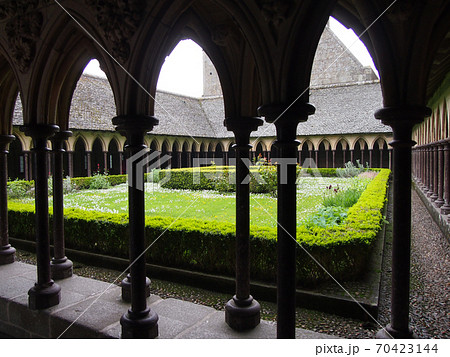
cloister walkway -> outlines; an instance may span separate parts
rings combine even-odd
[[[35,281],[35,266],[18,262],[0,268],[0,321],[0,330],[15,337],[24,338],[56,338],[63,334],[61,338],[119,338],[121,329],[119,321],[124,312],[129,308],[129,304],[121,301],[121,288],[107,283],[74,275],[70,278],[57,282],[66,293],[62,295],[60,304],[47,310],[35,311],[28,309],[28,297],[27,290]],[[276,325],[272,322],[262,320],[259,326],[247,332],[235,332],[225,322],[225,312],[218,311],[213,308],[175,299],[163,299],[153,294],[148,300],[148,306],[159,315],[159,338],[164,339],[178,338],[187,339],[229,339],[233,338],[252,339],[276,338]],[[296,338],[331,338],[331,336],[296,328]],[[70,323],[77,321],[69,328]]]

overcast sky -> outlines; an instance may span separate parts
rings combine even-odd
[[[158,89],[175,93],[196,97],[200,97],[203,93],[203,74],[202,49],[194,42],[190,40],[182,40],[176,47],[170,55],[166,59],[161,71],[157,87]],[[359,60],[365,66],[371,66],[375,70],[373,62],[366,48],[351,29],[347,29],[333,18],[330,18],[330,28]],[[105,76],[103,72],[99,69],[98,61],[92,60],[85,69],[85,73],[99,76]]]

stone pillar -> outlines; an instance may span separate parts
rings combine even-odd
[[[318,157],[319,151],[317,150],[313,151],[315,152],[315,163],[316,167],[320,167],[318,166],[319,162]]]
[[[35,183],[35,203],[36,247],[37,269],[37,283],[28,292],[30,309],[45,309],[60,303],[60,287],[51,279],[50,260],[49,224],[48,203],[48,173],[47,160],[48,154],[47,139],[59,131],[59,126],[48,124],[35,124],[28,126],[24,126],[20,129],[28,136],[31,136],[33,140],[33,168]]]
[[[354,162],[354,150],[352,149],[350,149],[350,160],[353,164]]]
[[[309,103],[300,103],[285,110],[286,106],[280,105],[266,105],[259,108],[259,114],[265,117],[266,121],[275,124],[277,135],[276,145],[279,158],[277,170],[278,181],[277,218],[278,223],[277,234],[277,338],[295,338],[295,330],[296,260],[296,251],[297,247],[296,236],[297,219],[296,214],[296,163],[299,142],[295,139],[299,122],[306,121],[308,116],[314,113],[316,109]]]
[[[25,180],[30,181],[32,178],[32,176],[29,169],[30,163],[30,155],[29,151],[25,151],[23,152],[24,156],[24,172]]]
[[[223,164],[224,166],[228,166],[228,151],[224,151],[223,154]]]
[[[145,251],[145,212],[144,189],[143,185],[144,181],[144,170],[138,170],[137,164],[140,160],[136,162],[128,164],[129,186],[129,217],[130,239],[129,245],[130,249],[131,297],[131,308],[122,317],[120,321],[122,328],[122,338],[154,338],[158,336],[158,316],[147,307],[146,285],[147,279],[146,274]],[[148,116],[119,116],[112,119],[113,124],[122,135],[126,136],[128,144],[126,149],[130,157],[147,148],[144,142],[144,135],[159,123],[156,118]]]
[[[427,155],[428,165],[428,188],[427,197],[431,197],[433,194],[434,190],[433,183],[434,183],[433,176],[434,167],[433,154],[433,147],[430,145],[428,145],[428,151]]]
[[[389,154],[389,169],[392,170],[392,168],[393,164],[392,166],[393,161],[392,152],[394,150],[390,149],[388,150]]]
[[[383,168],[383,148],[381,147],[379,151],[380,151],[379,158],[379,162],[380,168]]]
[[[332,150],[332,168],[336,168],[336,162],[335,158],[336,154],[336,150]]]
[[[123,152],[121,151],[118,152],[119,158],[119,174],[122,175],[124,174],[123,167]]]
[[[63,188],[63,168],[64,142],[66,140],[73,135],[71,131],[60,131],[51,138],[52,143],[53,161],[53,234],[54,256],[51,261],[51,275],[53,279],[64,279],[72,276],[73,270],[73,263],[65,255],[64,221]]]
[[[108,152],[106,151],[103,152],[104,158],[104,172],[108,172],[109,171],[108,164]]]
[[[188,168],[192,167],[192,153],[193,152],[190,151],[186,152],[187,158],[187,166]],[[227,162],[228,162],[227,158],[226,161]],[[227,151],[226,154],[228,154]],[[226,164],[227,166],[227,163]]]
[[[325,153],[326,168],[329,168],[329,150],[326,150]]]
[[[68,163],[68,167],[69,173],[68,171],[69,177],[73,178],[74,176],[73,162],[73,158],[74,152],[72,151],[68,151],[67,153]]]
[[[430,197],[430,200],[431,199],[433,203],[438,197],[438,184],[439,180],[438,175],[439,169],[438,152],[438,148],[437,144],[433,144],[433,149],[432,147],[433,152],[432,156],[433,164],[432,181],[433,179],[433,193]]]
[[[385,329],[378,331],[377,338],[411,338],[415,336],[409,326],[409,298],[410,274],[411,228],[411,148],[415,143],[412,139],[412,130],[413,126],[423,121],[424,117],[431,115],[431,109],[424,107],[393,107],[380,109],[375,113],[375,117],[381,120],[383,124],[391,126],[393,130],[393,140],[390,144],[393,148],[393,207],[392,278],[391,311],[391,323]]]
[[[91,160],[91,156],[92,152],[90,151],[86,151],[85,153],[86,157],[87,167],[87,176],[90,177],[92,176],[92,171]]]
[[[444,150],[445,142],[439,142],[438,146],[436,147],[437,151],[438,163],[438,196],[435,202],[434,202],[437,208],[440,208],[445,202],[443,197],[444,193]]]
[[[8,176],[7,153],[8,155],[7,146],[16,138],[12,135],[0,135],[0,265],[4,265],[13,263],[15,259],[15,254],[16,250],[9,244],[8,219],[8,201],[7,186]]]
[[[372,161],[373,149],[369,149],[369,167],[372,168]]]
[[[343,156],[343,163],[345,167],[346,159],[346,151],[348,150],[343,148],[342,150]]]
[[[250,134],[263,124],[263,120],[258,118],[248,117],[244,118],[227,118],[224,123],[228,130],[234,132],[236,143],[232,146],[236,154],[236,263],[236,293],[231,300],[228,301],[225,307],[225,321],[232,328],[239,331],[251,329],[257,326],[260,322],[260,305],[250,294],[250,197],[249,182],[245,182],[249,174],[248,161],[249,153],[251,146],[249,143],[250,139]]]
[[[447,215],[450,214],[450,143],[447,141],[444,145],[443,149],[444,153],[444,196],[445,202],[443,206],[441,206],[440,210],[441,214]]]

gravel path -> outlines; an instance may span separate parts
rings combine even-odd
[[[428,213],[417,194],[413,191],[412,226],[411,289],[411,326],[420,338],[450,338],[450,311],[449,307],[450,287],[450,245]],[[386,326],[389,322],[390,293],[391,237],[387,233],[383,273],[380,294],[380,302],[378,322],[365,322],[310,310],[302,309],[297,309],[297,327],[347,338],[373,338],[380,326]],[[226,295],[175,283],[152,279],[152,292],[164,298],[171,297],[209,306],[221,310],[230,297]],[[118,275],[117,271],[102,268],[98,268],[75,263],[74,268],[75,274],[109,282],[114,281]],[[276,304],[260,301],[262,308],[262,319],[276,321]],[[18,251],[18,260],[35,264],[34,254]],[[392,218],[389,208],[386,216],[389,222]]]

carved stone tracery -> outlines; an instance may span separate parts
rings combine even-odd
[[[34,59],[36,50],[36,41],[40,38],[43,22],[43,17],[39,10],[39,0],[4,0],[0,2],[0,22],[5,22],[4,29],[11,52],[12,57],[20,71],[26,72]]]
[[[145,0],[85,0],[86,4],[95,8],[97,24],[101,29],[105,38],[108,42],[111,53],[115,59],[123,64],[127,61],[130,55],[130,49],[129,40],[136,32],[143,18],[147,4]]]
[[[268,22],[275,26],[279,26],[284,20],[286,20],[289,15],[289,11],[291,7],[292,1],[290,0],[256,0],[261,10],[263,18]]]

